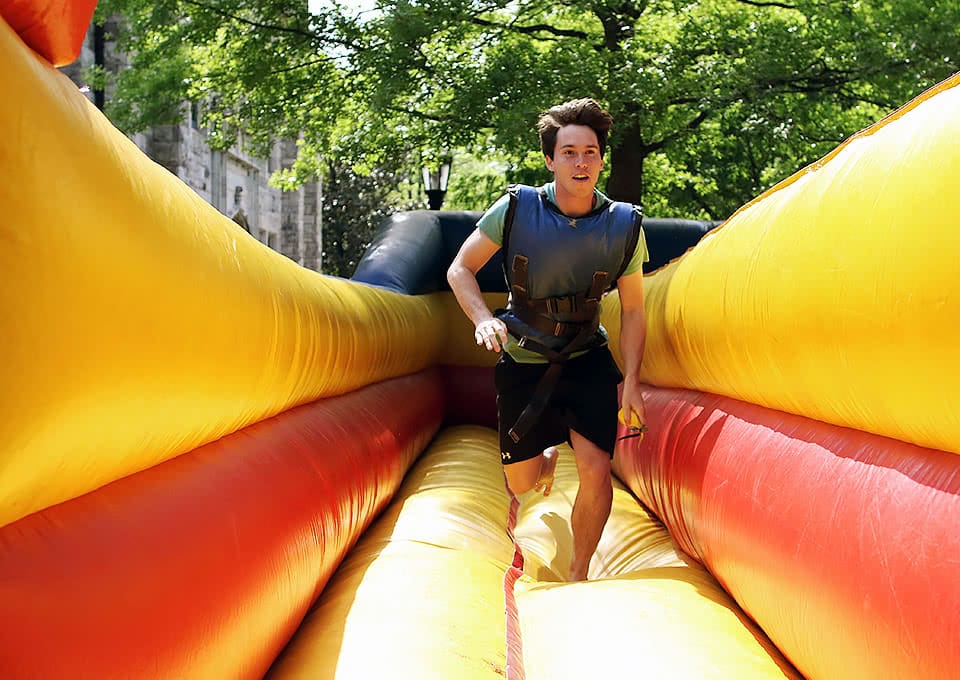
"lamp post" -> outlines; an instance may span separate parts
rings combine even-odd
[[[439,166],[432,168],[426,165],[422,168],[422,173],[424,186],[428,199],[430,210],[438,210],[441,208],[447,188],[451,167],[452,159],[448,154],[440,159]]]

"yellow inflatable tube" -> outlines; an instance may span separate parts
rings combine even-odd
[[[642,377],[657,386],[693,388],[938,449],[960,452],[960,409],[955,408],[960,360],[960,294],[956,283],[960,236],[956,223],[960,205],[960,73],[849,140],[832,153],[746,205],[683,257],[646,278],[648,337]],[[617,304],[609,304],[608,317],[615,317]]]
[[[265,247],[203,201],[174,176],[145,157],[90,104],[66,77],[32,54],[0,20],[0,90],[11,94],[0,108],[0,126],[7,132],[0,141],[0,199],[5,215],[0,225],[1,316],[0,353],[4,358],[0,399],[0,525],[149,467],[296,405],[425,368],[441,357],[445,326],[443,296],[402,296],[310,272]]]

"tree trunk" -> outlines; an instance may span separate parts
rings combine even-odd
[[[612,167],[606,187],[606,192],[611,199],[642,205],[643,191],[643,171],[644,161],[648,153],[641,141],[639,131],[636,127],[617,135],[617,144],[608,148],[608,161]]]

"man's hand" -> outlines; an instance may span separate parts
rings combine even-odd
[[[625,380],[621,398],[621,411],[620,418],[622,423],[626,425],[633,431],[641,431],[646,429],[646,416],[642,393],[639,385],[634,379]]]
[[[504,323],[492,316],[478,285],[476,274],[501,247],[493,241],[477,227],[468,237],[454,259],[447,272],[447,280],[461,308],[469,319],[475,324],[475,339],[478,345],[484,345],[488,350],[500,352],[507,339],[507,331]]]
[[[475,338],[478,345],[484,345],[488,350],[500,352],[505,347],[507,340],[507,328],[502,320],[495,318],[491,318],[478,324],[475,331]]]

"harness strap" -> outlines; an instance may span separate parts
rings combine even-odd
[[[587,323],[595,318],[599,302],[606,290],[609,277],[608,272],[594,272],[590,289],[586,292],[573,295],[531,299],[528,298],[527,277],[528,260],[524,256],[516,255],[513,263],[514,283],[511,289],[514,293],[512,308],[520,315],[526,317],[536,314],[546,317],[566,316],[564,324]],[[558,335],[569,333],[554,333],[550,330],[545,331]],[[530,318],[524,318],[529,323],[533,324]],[[545,330],[539,324],[538,329]],[[553,318],[549,319],[553,323]]]
[[[529,312],[546,316],[555,316],[562,315],[567,317],[566,322],[586,322],[592,319],[595,313],[596,301],[588,300],[587,294],[580,293],[575,295],[556,297],[531,299],[527,300],[524,310]]]
[[[547,358],[550,364],[538,383],[531,399],[507,434],[516,443],[528,432],[545,408],[560,379],[565,364],[571,355],[586,345],[597,331],[599,301],[606,289],[609,273],[601,271],[594,272],[590,288],[586,294],[534,300],[527,300],[527,281],[528,259],[521,255],[515,255],[513,265],[514,281],[513,292],[516,318],[537,329],[552,335],[563,337],[576,329],[576,333],[562,349],[554,350],[533,339],[529,334],[518,328],[512,329],[520,339],[520,347],[536,352]],[[532,303],[551,311],[565,309],[589,314],[589,321],[569,323],[562,323],[536,313],[530,314]],[[507,314],[508,328],[510,318]]]
[[[606,289],[609,276],[609,272],[597,271],[593,274],[591,286],[587,296],[587,301],[598,303]]]
[[[581,298],[581,296],[568,296],[564,297],[553,297],[529,301],[532,303],[537,303],[542,301],[545,311],[554,314],[559,314],[574,315],[581,308],[586,298]]]
[[[512,299],[517,304],[522,307],[528,306],[528,286],[527,282],[528,272],[528,257],[518,254],[514,256],[512,265],[513,277],[513,282],[511,286]]]
[[[539,382],[531,399],[508,432],[508,436],[516,443],[527,434],[548,403],[549,399],[559,380],[563,367],[563,363],[551,363]]]
[[[551,335],[560,338],[570,338],[576,335],[585,325],[590,326],[593,320],[568,322],[560,322],[543,315],[532,313],[524,313],[528,310],[513,309],[512,313],[531,328],[545,334]]]
[[[526,337],[521,340],[520,346],[537,352],[545,356],[550,364],[538,384],[531,399],[508,432],[508,436],[516,443],[527,434],[546,406],[562,374],[564,366],[570,355],[584,346],[591,338],[595,330],[595,326],[589,325],[583,327],[573,339],[559,351],[552,350]]]
[[[502,263],[502,267],[505,279],[509,285],[510,280],[507,269],[508,264],[506,258],[509,251],[509,242],[519,198],[520,186],[515,184],[508,187],[508,208],[504,220],[501,249],[503,254]]]

